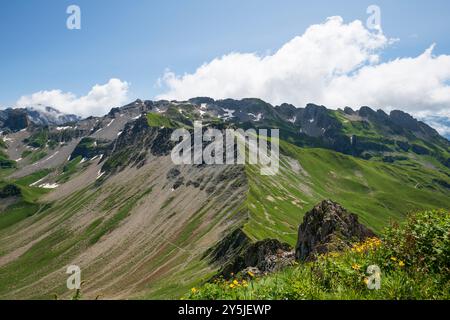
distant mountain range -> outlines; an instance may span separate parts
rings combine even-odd
[[[65,114],[53,107],[47,106],[43,107],[11,108],[0,110],[0,127],[2,130],[7,129],[13,130],[23,129],[30,123],[37,125],[61,125],[66,123],[79,121],[82,118],[74,114]],[[210,109],[218,105],[217,114],[225,120],[244,122],[248,121],[253,122],[265,122],[263,118],[270,119],[272,115],[257,106],[258,99],[244,99],[239,102],[231,99],[215,101],[210,98],[195,98],[188,101],[200,104],[209,102]],[[305,133],[313,136],[318,134],[312,132],[311,129],[318,126],[301,123],[304,109],[310,110],[314,104],[307,105],[306,108],[298,108],[289,104],[283,104],[274,108],[275,110],[282,119],[296,125],[300,125],[306,129]],[[367,107],[363,107],[355,112],[349,108],[344,109],[345,113],[358,116],[362,114],[367,116],[370,112],[373,120],[376,113],[380,116],[378,120],[382,121],[388,119],[392,116],[392,124],[397,124],[400,117],[412,124],[412,116],[408,121],[406,119],[408,115],[400,111],[393,111],[389,117],[382,109],[375,112]],[[450,138],[450,119],[440,116],[430,116],[422,118],[423,123],[428,123],[430,126],[443,132],[442,136],[448,139]],[[267,103],[270,107],[266,111],[273,107]],[[415,121],[416,125],[420,122]]]
[[[81,120],[81,117],[73,114],[65,114],[53,107],[48,106],[42,107],[11,108],[0,110],[0,128],[7,128],[12,127],[12,131],[19,127],[23,128],[26,122],[23,116],[25,113],[28,121],[36,125],[60,125]],[[221,100],[217,102],[210,98],[194,98],[189,101],[200,103],[203,101],[212,102],[216,105],[222,107],[222,112],[231,102],[233,114],[221,114],[220,109],[218,114],[225,118],[229,117],[231,119],[243,122],[248,121],[253,121],[258,122],[262,120],[258,117],[271,116],[260,112],[255,114],[246,109],[251,108],[247,103],[258,99],[244,99],[241,104],[233,103],[237,100]],[[450,119],[442,116],[429,116],[423,118],[424,123],[428,123],[430,126],[443,132],[442,136],[450,140]],[[289,104],[283,104],[274,108],[282,115],[291,116],[291,118],[283,119],[298,125],[297,120],[302,118],[302,109]],[[348,107],[343,110],[345,111],[359,115],[360,112],[370,112],[368,107],[363,107],[356,113]],[[402,111],[393,111],[394,118],[399,115]],[[382,110],[378,110],[377,114],[387,116]],[[242,106],[245,108],[239,111],[238,105]],[[315,105],[309,104],[306,108]]]

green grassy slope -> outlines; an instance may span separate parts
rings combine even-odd
[[[14,185],[20,190],[20,194],[17,196],[17,200],[0,213],[0,232],[32,216],[44,208],[48,206],[48,205],[39,202],[39,198],[49,192],[49,190],[37,187],[31,186],[30,185],[48,175],[50,171],[48,170],[41,170],[33,174],[19,179],[2,181],[0,179],[0,188],[6,185]]]
[[[147,121],[150,127],[156,127],[175,128],[180,126],[173,120],[172,119],[162,115],[155,113],[148,113],[147,116]]]
[[[294,245],[297,238],[297,228],[304,214],[321,200],[330,199],[340,203],[350,211],[359,215],[362,222],[378,233],[392,220],[401,221],[408,212],[425,209],[442,208],[450,208],[450,200],[448,189],[434,182],[439,181],[450,183],[450,179],[444,167],[437,169],[429,169],[417,162],[406,161],[402,163],[389,164],[377,161],[367,161],[324,149],[300,148],[281,141],[281,151],[285,156],[281,157],[279,174],[275,176],[260,176],[258,166],[246,166],[250,189],[247,203],[251,218],[244,228],[245,232],[253,239],[276,238]]]

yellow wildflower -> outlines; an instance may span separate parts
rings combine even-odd
[[[198,290],[194,287],[191,289],[191,291],[194,295]]]
[[[402,261],[399,261],[399,265],[400,267],[404,267],[405,265],[406,264]]]
[[[396,260],[397,262],[397,258],[395,257],[391,257],[391,260],[395,262]]]
[[[235,286],[232,282],[229,286],[232,290]]]
[[[239,282],[236,280],[235,281],[234,279],[233,284],[237,286],[239,285]]]
[[[339,253],[335,252],[331,252],[330,255],[330,256],[334,258],[339,256]]]
[[[378,247],[381,246],[381,240],[377,238],[370,238],[365,241],[365,242],[354,244],[351,250],[354,252],[360,253],[365,252],[370,250],[374,250]]]
[[[248,271],[248,275],[251,277],[255,277],[255,275],[250,271]]]
[[[369,283],[369,279],[368,278],[364,278],[363,282],[367,285]]]
[[[355,263],[355,264],[352,265],[352,269],[355,270],[360,270],[361,266]]]

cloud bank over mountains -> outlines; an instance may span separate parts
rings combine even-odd
[[[128,102],[128,94],[129,84],[119,79],[111,78],[106,84],[93,86],[91,90],[86,95],[78,97],[74,94],[69,92],[63,92],[59,90],[40,91],[30,95],[22,96],[16,103],[16,107],[33,107],[38,108],[48,106],[52,106],[65,113],[70,114],[75,114],[86,117],[93,115],[103,115],[108,112],[113,107],[120,106]]]
[[[324,23],[310,26],[303,35],[293,38],[272,55],[263,56],[253,53],[231,53],[201,65],[194,73],[181,75],[169,71],[159,80],[165,91],[158,98],[183,100],[196,96],[209,96],[216,99],[231,98],[258,97],[273,104],[288,102],[300,107],[312,102],[334,108],[349,106],[355,108],[366,105],[387,110],[400,109],[424,119],[430,116],[450,117],[450,55],[433,56],[434,43],[417,57],[406,57],[384,62],[380,59],[381,53],[397,40],[388,38],[379,30],[372,31],[367,29],[360,20],[345,23],[341,17],[330,17]]]

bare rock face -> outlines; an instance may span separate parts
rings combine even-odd
[[[353,243],[362,241],[366,238],[376,236],[371,230],[358,222],[358,216],[349,212],[339,204],[329,200],[325,200],[317,205],[304,216],[303,223],[299,226],[298,235],[298,239],[296,247],[296,260],[309,261],[314,259],[316,255],[336,251],[340,251],[348,247]]]
[[[249,247],[243,256],[243,261],[246,266],[251,266],[256,267],[263,272],[268,273],[277,271],[291,264],[295,258],[291,247],[287,244],[274,239],[266,239],[255,243],[250,246]]]
[[[1,118],[6,118],[0,124],[0,128],[1,127],[5,129],[7,128],[14,132],[28,127],[29,123],[29,121],[26,113],[24,109],[5,109],[7,110],[3,111],[4,115],[0,117]]]
[[[233,274],[241,273],[244,275],[249,271],[256,275],[266,274],[280,270],[292,264],[295,260],[295,253],[289,245],[274,239],[267,239],[253,243],[250,240],[241,229],[237,229],[214,248],[211,254],[213,261],[223,266],[218,274],[225,278],[229,278]]]

